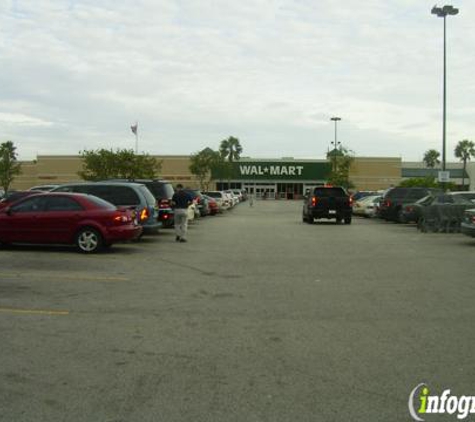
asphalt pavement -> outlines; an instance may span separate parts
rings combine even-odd
[[[301,202],[269,201],[242,204],[228,213],[195,221],[189,228],[189,243],[175,243],[173,230],[164,230],[157,236],[144,237],[140,242],[114,246],[111,250],[95,255],[82,255],[67,247],[18,246],[0,250],[0,422],[72,421],[76,422],[185,422],[412,421],[408,408],[409,393],[420,383],[426,383],[435,394],[447,389],[460,396],[475,396],[475,367],[473,363],[475,307],[474,240],[460,234],[420,234],[414,226],[355,218],[350,226],[324,221],[310,226],[301,221]],[[425,421],[457,420],[456,415],[426,415]]]

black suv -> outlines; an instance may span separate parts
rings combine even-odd
[[[380,217],[388,221],[405,222],[404,213],[404,207],[409,204],[412,204],[421,199],[429,195],[434,195],[443,194],[442,190],[434,188],[416,187],[394,187],[385,192],[381,201],[379,211],[379,217]]]
[[[174,212],[171,205],[172,198],[174,194],[174,189],[171,183],[168,181],[160,179],[109,179],[108,182],[128,182],[139,183],[145,185],[155,198],[158,211],[158,220],[162,223],[163,227],[171,227],[174,223]]]
[[[334,187],[320,186],[322,187],[317,187],[305,197],[304,201],[302,217],[303,221],[312,224],[315,219],[323,218],[330,219],[336,219],[336,222],[340,224],[343,219],[346,224],[351,224],[352,216],[352,201],[349,195],[343,187]]]

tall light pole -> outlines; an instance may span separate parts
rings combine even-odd
[[[334,128],[335,126],[334,135],[334,139],[335,140],[330,143],[334,145],[334,149],[331,151],[333,158],[333,170],[336,170],[336,157],[338,146],[342,143],[337,141],[337,122],[342,120],[341,119],[340,117],[333,117],[329,120],[334,121]]]
[[[335,125],[334,136],[334,141],[330,143],[334,144],[334,148],[337,149],[337,146],[341,144],[337,142],[337,122],[342,120],[341,119],[340,117],[333,117],[329,120],[334,121]]]
[[[454,15],[458,14],[459,10],[450,5],[445,5],[441,7],[434,6],[430,12],[438,17],[443,18],[444,22],[443,49],[443,134],[442,157],[442,169],[445,173],[446,169],[446,17],[449,15]]]

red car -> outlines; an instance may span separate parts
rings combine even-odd
[[[204,197],[208,200],[209,214],[211,215],[215,215],[219,213],[219,207],[217,202],[214,198],[207,196]]]
[[[142,231],[142,226],[138,225],[131,210],[127,209],[119,209],[108,202],[91,195],[57,192],[59,193],[40,193],[20,200],[0,210],[0,243],[75,244],[80,252],[93,253],[116,242],[131,240],[138,238]]]

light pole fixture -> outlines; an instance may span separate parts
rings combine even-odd
[[[334,145],[334,147],[330,153],[331,154],[332,164],[333,171],[335,171],[337,166],[337,162],[338,146],[341,145],[341,142],[338,142],[337,137],[337,122],[342,120],[341,119],[340,117],[331,117],[329,120],[334,121],[335,126],[334,135],[334,139],[335,140],[330,143]]]
[[[337,122],[343,120],[339,117],[333,117],[329,120],[334,121],[335,125],[334,136],[334,141],[333,141],[330,143],[334,145],[334,149],[337,149],[338,146],[341,145],[341,142],[338,142],[337,139]]]
[[[445,173],[446,167],[446,17],[449,15],[454,15],[458,14],[459,10],[451,5],[445,5],[441,7],[434,6],[430,12],[435,15],[444,19],[443,51],[443,132],[442,139],[443,137],[442,154],[442,169]]]

